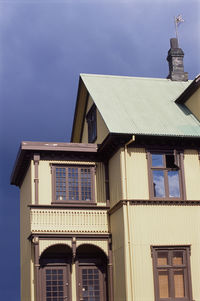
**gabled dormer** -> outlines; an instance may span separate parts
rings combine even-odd
[[[186,90],[184,90],[182,94],[177,98],[176,103],[179,104],[184,104],[193,114],[200,122],[200,82],[200,75],[198,75],[192,82],[188,87]]]

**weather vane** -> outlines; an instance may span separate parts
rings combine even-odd
[[[183,20],[182,15],[177,15],[179,16],[175,17],[174,18],[175,25],[176,37],[179,45],[178,34],[178,27],[180,24],[180,23],[184,22],[184,18]]]

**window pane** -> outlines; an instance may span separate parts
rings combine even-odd
[[[184,279],[184,270],[175,270],[174,273],[174,284],[175,294],[175,298],[181,298],[185,297]]]
[[[160,298],[169,298],[169,278],[168,271],[162,270],[161,269],[158,273],[159,289],[159,294]]]
[[[91,187],[91,180],[92,182],[91,175],[91,169],[87,168],[81,168],[81,200],[86,201],[90,201],[92,198],[91,192],[92,194]]]
[[[154,196],[157,197],[165,197],[165,193],[164,178],[164,172],[161,170],[153,170],[153,180]]]
[[[177,251],[173,252],[173,265],[183,265],[183,252],[181,251]]]
[[[59,201],[66,200],[66,172],[65,168],[56,168],[56,200],[61,200]]]
[[[168,176],[169,192],[169,197],[180,197],[180,193],[179,180],[179,172],[177,171],[168,171]]]
[[[158,266],[167,265],[168,263],[168,253],[166,252],[158,252],[157,260],[157,264]]]
[[[71,167],[73,168],[68,168],[68,182],[69,196],[69,200],[79,200],[78,185],[78,168],[75,168]]]
[[[164,166],[162,165],[164,165],[163,162],[163,155],[159,154],[152,154],[152,167]]]

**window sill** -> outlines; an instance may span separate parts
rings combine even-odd
[[[51,205],[36,205],[34,204],[28,205],[28,207],[33,208],[44,208],[48,209],[57,208],[61,208],[78,209],[84,209],[103,210],[107,210],[111,208],[107,206],[98,206],[98,204],[96,203],[91,203],[87,204],[83,203],[58,203],[52,202]]]

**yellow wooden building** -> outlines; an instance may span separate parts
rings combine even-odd
[[[22,141],[10,183],[20,187],[21,253],[21,301],[193,301],[200,301],[200,117],[200,75],[192,81],[186,80],[183,70],[175,70],[181,77],[177,79],[172,77],[166,79],[142,78],[81,74],[80,78],[71,139],[71,143],[34,142]]]

